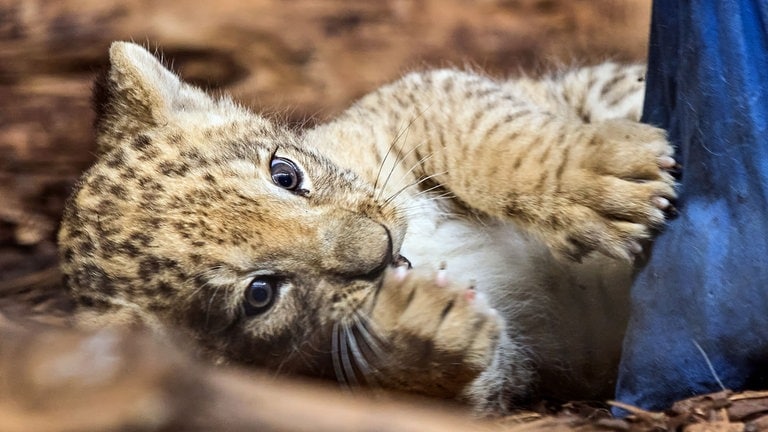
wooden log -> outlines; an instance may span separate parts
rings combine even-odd
[[[319,383],[282,378],[278,379],[253,371],[214,367],[197,363],[180,350],[142,334],[118,329],[106,329],[91,334],[15,321],[0,315],[0,430],[7,432],[95,432],[124,430],[141,431],[285,431],[340,432],[361,430],[431,432],[514,430],[522,425],[527,430],[541,430],[519,422],[497,423],[472,421],[460,406],[451,412],[446,408],[401,395],[348,394]],[[565,422],[547,421],[548,430],[570,430]]]

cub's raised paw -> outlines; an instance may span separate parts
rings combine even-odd
[[[471,286],[453,284],[449,281],[444,270],[429,272],[410,270],[404,266],[389,269],[379,290],[369,304],[367,324],[379,340],[383,352],[375,354],[377,360],[370,369],[379,385],[393,389],[446,398],[458,398],[467,386],[493,365],[504,327],[503,321],[497,312],[488,305],[483,295],[477,292]]]
[[[643,250],[641,242],[651,237],[654,231],[660,229],[668,218],[677,213],[673,203],[676,196],[672,172],[680,168],[673,158],[673,149],[667,140],[664,131],[655,127],[627,120],[610,120],[594,124],[594,133],[589,140],[581,144],[577,165],[563,174],[561,193],[570,204],[559,213],[554,215],[553,220],[561,225],[558,236],[549,242],[554,250],[568,257],[577,259],[594,249],[610,256],[631,260]]]

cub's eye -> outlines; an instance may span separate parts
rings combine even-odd
[[[278,186],[291,191],[295,191],[301,183],[301,173],[295,163],[288,159],[278,157],[274,157],[271,162],[270,169],[273,182]]]
[[[245,292],[243,307],[246,315],[251,316],[262,314],[272,307],[277,296],[277,282],[274,278],[266,277],[257,277],[251,281]]]

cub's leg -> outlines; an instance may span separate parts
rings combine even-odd
[[[566,70],[536,79],[526,77],[502,83],[509,92],[516,94],[523,92],[524,96],[534,104],[562,118],[569,118],[586,123],[594,123],[621,118],[639,122],[642,112],[645,88],[645,66],[637,64],[620,64],[608,62],[597,65]]]
[[[649,237],[654,229],[661,226],[675,196],[673,177],[667,171],[675,166],[673,151],[662,130],[627,119],[610,119],[588,122],[532,98],[527,88],[518,88],[477,75],[450,69],[410,75],[365,98],[343,117],[342,121],[370,122],[371,128],[384,135],[405,123],[409,127],[396,147],[403,167],[411,167],[417,181],[428,180],[424,185],[438,185],[451,192],[462,205],[490,216],[512,220],[538,234],[558,254],[576,259],[593,250],[615,257],[630,259],[641,250],[640,241]],[[380,107],[388,101],[398,106],[398,110],[381,111]]]

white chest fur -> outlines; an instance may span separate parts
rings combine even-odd
[[[541,242],[525,234],[511,223],[447,216],[434,200],[418,199],[409,208],[409,227],[401,251],[416,268],[437,269],[441,263],[446,263],[448,278],[465,283],[472,283],[489,298],[490,302],[507,320],[511,337],[517,339],[530,349],[537,367],[542,391],[556,397],[597,397],[610,395],[628,316],[628,296],[632,270],[630,266],[601,256],[588,257],[583,263],[565,263],[555,259]]]

